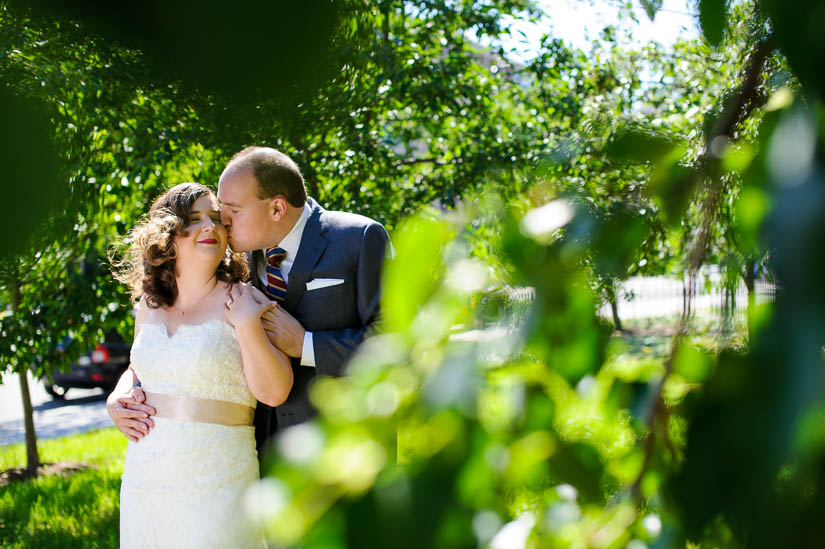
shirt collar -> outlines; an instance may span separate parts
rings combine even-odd
[[[282,240],[278,245],[280,247],[286,251],[288,257],[294,257],[297,252],[301,242],[302,235],[310,214],[310,207],[306,202],[300,216],[291,230]]]

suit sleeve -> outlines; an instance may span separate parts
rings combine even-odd
[[[384,227],[376,222],[365,227],[360,244],[356,275],[357,307],[362,327],[338,330],[313,332],[313,341],[317,374],[335,376],[343,375],[345,366],[353,354],[356,348],[375,327],[379,319],[381,291],[380,279],[384,260],[389,246],[389,237]]]

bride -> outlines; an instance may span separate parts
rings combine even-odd
[[[120,534],[122,548],[175,547],[260,547],[262,542],[245,527],[241,501],[245,489],[258,479],[259,470],[252,424],[256,399],[274,407],[286,399],[294,379],[288,358],[268,342],[260,317],[271,306],[269,300],[252,287],[239,283],[246,274],[246,266],[239,258],[227,253],[227,232],[220,222],[217,200],[206,186],[186,182],[170,189],[154,202],[147,217],[131,231],[125,256],[118,264],[117,278],[130,286],[137,308],[130,369],[120,383],[134,384],[139,378],[148,406],[155,408],[154,427],[144,437],[129,437],[122,480]]]

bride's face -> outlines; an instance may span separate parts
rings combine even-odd
[[[185,268],[189,265],[208,263],[213,269],[217,267],[225,255],[227,246],[227,231],[220,221],[220,211],[215,197],[211,193],[200,197],[193,203],[190,212],[190,224],[183,229],[186,235],[180,234],[175,236],[174,240],[177,251],[177,268]]]

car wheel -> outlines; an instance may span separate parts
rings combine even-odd
[[[69,388],[57,385],[46,385],[45,388],[46,392],[53,397],[53,399],[59,400],[63,400]]]

